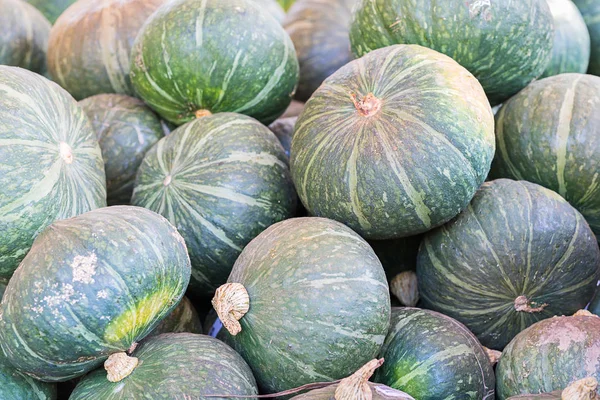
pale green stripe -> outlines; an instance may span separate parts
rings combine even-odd
[[[570,128],[572,117],[574,111],[575,89],[580,80],[583,75],[574,80],[572,86],[566,91],[564,99],[560,109],[556,135],[556,144],[557,164],[556,168],[558,184],[559,185],[558,192],[561,196],[566,197],[567,189],[564,175],[566,166],[568,141],[570,132]]]

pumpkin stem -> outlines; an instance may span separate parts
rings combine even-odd
[[[419,299],[419,295],[417,281],[417,274],[413,271],[404,271],[394,277],[390,284],[391,293],[397,297],[402,305],[409,307],[414,307],[417,303]]]
[[[59,146],[60,156],[66,164],[71,164],[73,161],[74,157],[72,152],[72,148],[65,142],[61,142]]]
[[[502,352],[484,347],[483,348],[487,355],[492,365],[492,366],[498,363],[502,354]]]
[[[118,382],[131,374],[138,364],[138,358],[129,356],[126,352],[118,352],[120,353],[115,353],[109,356],[105,362],[104,367],[107,372],[107,379],[111,382]]]
[[[209,110],[203,109],[198,109],[200,110],[196,110],[194,114],[196,118],[200,118],[208,116],[211,116],[212,114]]]
[[[521,312],[535,313],[543,311],[546,306],[548,306],[549,305],[545,303],[538,307],[532,307],[529,305],[529,301],[526,296],[522,295],[516,298],[514,302],[514,307],[516,311]]]
[[[381,108],[381,100],[374,96],[372,92],[360,99],[359,100],[356,94],[351,94],[351,98],[355,107],[360,114],[366,117],[369,117],[377,113]]]
[[[596,315],[587,310],[583,309],[578,311],[572,316],[596,316]]]
[[[352,375],[341,380],[335,391],[334,398],[336,400],[372,400],[372,391],[368,383],[368,381],[373,374],[375,370],[383,364],[384,360],[383,358],[381,359],[373,359],[362,367]]]
[[[561,395],[561,400],[596,400],[600,399],[600,395],[598,395],[597,390],[598,384],[597,380],[593,377],[588,377],[583,379],[576,381],[571,384],[565,389],[563,391]]]
[[[239,283],[226,283],[218,288],[211,302],[218,315],[223,325],[231,335],[235,336],[243,329],[238,321],[249,311],[249,296],[243,285]]]

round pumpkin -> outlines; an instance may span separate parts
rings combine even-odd
[[[321,218],[295,218],[272,225],[246,246],[237,260],[226,284],[217,290],[213,303],[225,330],[226,340],[241,354],[251,367],[262,391],[266,393],[278,392],[313,382],[327,382],[348,376],[377,355],[388,330],[390,314],[390,298],[384,271],[375,254],[366,241],[341,223]]]
[[[139,207],[115,206],[92,211],[73,218],[54,222],[37,237],[31,249],[9,282],[0,307],[0,345],[11,363],[20,370],[38,379],[49,381],[65,381],[82,375],[99,366],[111,354],[125,351],[152,331],[160,321],[172,311],[183,296],[189,282],[190,265],[184,240],[169,222],[159,215]]]
[[[78,102],[89,118],[96,133],[101,150],[105,166],[108,205],[130,204],[136,174],[146,152],[165,135],[161,121],[155,113],[140,100],[129,96],[117,94],[99,94]]]
[[[46,54],[51,25],[41,13],[34,7],[21,0],[0,0],[0,64],[21,67],[42,74],[46,73]]]
[[[57,395],[56,384],[46,383],[36,380],[31,377],[20,372],[14,368],[0,351],[0,398],[8,400],[56,400]]]
[[[234,262],[246,244],[271,224],[293,216],[295,211],[296,197],[285,154],[276,137],[264,126],[250,117],[232,113],[223,113],[195,120],[179,128],[161,140],[146,155],[138,172],[131,204],[148,208],[168,218],[177,228],[186,240],[193,268],[190,291],[197,296],[211,296],[216,288],[226,282]]]
[[[293,44],[286,32],[274,18],[253,2],[244,0],[175,0],[167,3],[149,18],[137,37],[131,56],[131,77],[136,91],[148,105],[169,121],[181,125],[207,113],[234,112],[249,115],[266,124],[271,123],[284,112],[289,105],[298,80],[298,64]]]
[[[51,77],[78,100],[102,93],[118,93],[131,95],[135,94],[130,78],[129,64],[131,48],[139,30],[146,20],[166,0],[80,0],[71,5],[58,19],[52,28],[48,45],[48,67]]]
[[[518,333],[539,320],[562,314],[571,314],[587,305],[596,290],[596,284],[600,277],[600,252],[593,233],[581,214],[557,194],[538,185],[523,181],[500,179],[484,183],[466,210],[450,223],[425,235],[418,254],[417,271],[419,290],[423,306],[443,313],[465,324],[479,339],[484,346],[500,351]]]
[[[356,0],[332,0],[328,1],[316,0],[299,0],[294,3],[284,21],[284,27],[293,41],[298,57],[300,69],[300,76],[295,98],[304,101],[308,100],[325,79],[353,59],[348,35],[350,27],[351,12]]]
[[[58,17],[72,4],[77,0],[25,0],[31,4],[35,7],[48,19],[51,24],[54,24]]]
[[[419,234],[446,222],[455,216],[466,206],[488,174],[494,150],[493,114],[481,86],[469,72],[447,56],[424,47],[411,45],[396,45],[374,51],[360,59],[349,63],[327,79],[306,104],[296,124],[291,151],[291,171],[300,199],[311,215],[330,218],[344,223],[367,239],[388,239]]]
[[[359,57],[375,49],[396,44],[418,44],[441,52],[451,57],[471,72],[480,82],[493,105],[499,104],[518,92],[543,73],[551,58],[554,32],[552,15],[546,0],[521,0],[516,2],[481,0],[472,1],[456,0],[444,0],[433,5],[428,2],[417,2],[410,0],[359,0],[353,16],[350,33],[350,39],[353,51]]]
[[[153,331],[146,336],[146,339],[150,337],[159,335],[165,333],[197,333],[199,334],[203,332],[199,316],[196,310],[191,302],[186,296],[182,300],[172,312],[163,319]]]
[[[573,0],[579,9],[587,25],[591,40],[591,55],[588,73],[591,74],[600,76],[600,3],[595,0]]]
[[[105,176],[101,153],[93,130],[84,112],[68,94],[54,83],[34,73],[16,67],[0,66],[0,233],[0,281],[7,282],[18,265],[28,252],[36,235],[53,221],[71,217],[106,205]]]
[[[497,150],[492,168],[492,176],[531,181],[557,192],[582,213],[596,234],[600,234],[600,186],[598,182],[600,171],[600,77],[580,74],[562,74],[535,82],[504,104],[497,116],[496,124]]]

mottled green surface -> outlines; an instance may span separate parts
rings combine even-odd
[[[82,379],[69,399],[74,400],[116,400],[205,399],[204,395],[215,394],[242,395],[250,395],[258,394],[255,380],[249,367],[239,355],[228,346],[217,340],[203,335],[184,333],[174,333],[155,336],[141,344],[132,355],[139,359],[139,364],[131,374],[120,382],[114,383],[107,380],[105,370],[100,368]],[[227,399],[230,397],[214,397],[210,399]],[[255,399],[249,396],[248,400]]]
[[[69,95],[54,83],[34,73],[15,67],[0,66],[0,281],[6,282],[26,254],[38,233],[55,220],[71,217],[106,205],[105,177],[101,153],[93,130],[83,111]]]
[[[600,274],[600,252],[593,233],[580,213],[557,194],[538,185],[523,181],[501,179],[484,183],[466,210],[448,224],[425,235],[418,257],[417,272],[420,296],[424,307],[436,310],[459,320],[475,333],[484,346],[500,350],[518,333],[539,320],[562,314],[571,314],[585,307],[594,294]],[[547,304],[541,311],[529,313],[515,310],[515,298],[525,295],[532,309]]]
[[[273,132],[280,142],[285,151],[286,155],[289,159],[291,146],[292,138],[294,131],[295,124],[298,118],[299,117],[290,117],[286,118],[281,118],[275,121],[269,125],[269,129]]]
[[[375,371],[374,380],[405,392],[420,400],[451,400],[455,399],[494,400],[495,379],[492,366],[486,354],[477,339],[465,326],[453,319],[436,312],[414,308],[393,308],[390,329],[379,357],[386,359],[384,364]]]
[[[297,122],[291,148],[291,167],[293,179],[303,204],[312,215],[339,220],[367,239],[387,239],[415,235],[429,230],[450,220],[466,206],[488,173],[494,152],[493,114],[481,86],[469,72],[447,56],[423,47],[411,45],[397,45],[374,51],[362,58],[347,64],[326,80],[307,103]],[[382,101],[381,109],[369,117],[358,112],[351,97],[354,93],[360,100],[370,93]]]
[[[101,365],[108,355],[128,349],[154,329],[161,319],[169,314],[183,296],[189,281],[190,265],[183,239],[166,219],[148,210],[137,207],[115,206],[95,210],[70,219],[54,222],[36,238],[31,250],[20,265],[8,285],[0,309],[0,345],[12,364],[32,376],[49,381],[65,381],[84,374]]]
[[[589,74],[598,75],[600,76],[600,2],[596,0],[573,0],[578,7],[586,22],[591,39],[591,54],[590,63],[588,71]]]
[[[25,0],[34,6],[41,11],[42,14],[53,24],[60,15],[72,4],[77,0]]]
[[[202,333],[202,328],[199,316],[194,307],[188,298],[184,297],[177,307],[167,316],[162,320],[159,324],[146,338],[165,333]]]
[[[351,11],[357,0],[297,0],[289,11],[284,22],[284,27],[289,34],[294,44],[298,57],[300,68],[300,77],[295,98],[305,102],[325,79],[354,58],[351,52],[348,34],[350,29]]]
[[[249,364],[262,391],[269,393],[277,392],[313,382],[331,381],[348,376],[376,356],[383,342],[389,326],[390,310],[390,298],[383,268],[369,245],[350,229],[337,222],[321,218],[296,218],[275,224],[262,233],[245,248],[236,262],[228,281],[242,283],[248,292],[250,300],[250,310],[240,321],[242,332],[226,338]]]
[[[395,44],[417,44],[434,49],[450,56],[474,74],[485,90],[492,105],[499,104],[516,93],[542,74],[551,58],[553,38],[553,19],[546,0],[521,0],[517,1],[473,0],[360,0],[353,17],[350,38],[354,53],[361,56],[375,49]]]
[[[225,282],[236,259],[245,245],[271,224],[293,216],[296,205],[296,197],[285,154],[276,137],[264,126],[248,116],[231,113],[222,113],[216,115],[195,120],[179,128],[167,136],[148,152],[139,170],[132,200],[133,204],[148,208],[165,216],[174,224],[186,240],[193,267],[190,290],[197,296],[211,296],[216,288]]]
[[[422,235],[390,240],[370,241],[369,242],[384,267],[389,282],[398,274],[402,272],[416,269],[417,256],[420,244],[422,240]]]
[[[129,96],[117,94],[99,94],[78,102],[89,118],[96,133],[100,146],[105,166],[108,205],[129,204],[131,199],[136,173],[147,151],[164,136],[163,126],[157,115],[140,100]]]
[[[506,348],[496,368],[497,386],[497,400],[503,400],[518,394],[546,393],[563,389],[576,380],[590,376],[600,379],[600,319],[596,316],[588,316],[566,317],[562,316],[544,320],[533,325],[516,336]]]
[[[384,385],[370,382],[367,384],[370,386],[372,395],[372,400],[415,400],[413,397],[403,392],[396,390]],[[337,388],[339,384],[334,384],[324,388],[312,390],[303,394],[293,397],[292,400],[336,400],[334,396]]]
[[[56,385],[49,383],[40,382],[16,370],[8,361],[0,350],[0,399],[5,400],[55,400],[57,397]]]
[[[131,56],[131,76],[136,92],[164,118],[178,125],[193,120],[197,110],[208,110],[213,113],[224,112],[234,112],[249,115],[268,125],[285,111],[290,102],[298,80],[298,64],[293,44],[287,33],[275,19],[254,3],[244,0],[173,0],[154,13],[137,38]]]
[[[556,191],[582,213],[596,234],[600,234],[600,77],[580,74],[563,74],[536,82],[508,101],[501,109],[496,117],[497,152],[492,167],[492,176],[531,181]]]
[[[119,93],[131,95],[135,93],[129,75],[131,49],[138,32],[146,20],[165,0],[79,0],[67,9],[56,22],[52,28],[48,45],[48,69],[53,79],[79,100],[101,93]]]

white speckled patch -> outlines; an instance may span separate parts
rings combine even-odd
[[[94,283],[93,277],[96,272],[96,265],[97,259],[96,254],[92,253],[87,256],[76,256],[73,261],[71,265],[73,272],[73,282],[81,282],[85,284],[89,284]]]

